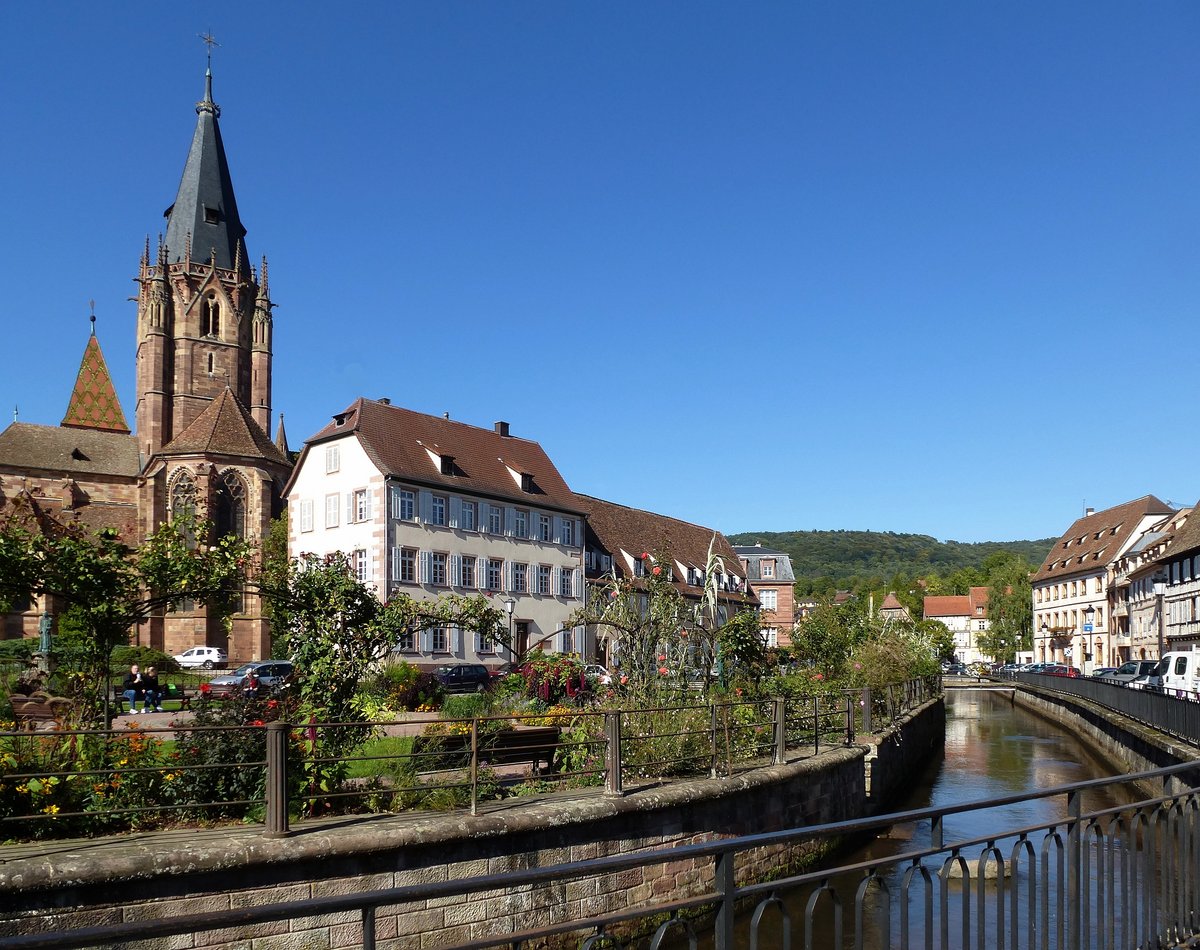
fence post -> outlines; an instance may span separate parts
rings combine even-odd
[[[735,852],[730,851],[718,854],[715,859],[714,878],[714,885],[718,901],[714,932],[714,950],[735,950],[734,926],[736,895]]]
[[[621,710],[605,712],[606,750],[606,771],[605,794],[615,796],[623,796],[621,737]]]
[[[845,703],[846,729],[846,743],[847,747],[853,743],[855,735],[855,723],[854,700],[853,695],[847,694],[844,699]]]
[[[266,725],[266,765],[265,798],[266,809],[264,837],[285,837],[290,835],[287,790],[288,785],[287,770],[287,740],[291,726],[283,722],[271,722]]]
[[[819,753],[820,745],[820,700],[819,696],[814,696],[813,703],[814,741],[814,753]]]
[[[774,700],[774,707],[775,747],[773,761],[775,765],[785,764],[787,760],[786,749],[786,699],[781,697]]]
[[[710,778],[715,779],[718,775],[717,762],[718,764],[718,736],[719,732],[718,711],[717,703],[710,703]]]
[[[862,732],[869,735],[873,732],[872,713],[872,702],[871,691],[869,687],[863,687],[861,700],[863,712],[862,715]]]
[[[1081,886],[1082,882],[1081,873],[1083,837],[1080,819],[1082,811],[1082,795],[1079,789],[1073,789],[1067,793],[1068,834],[1067,877],[1067,947],[1079,947],[1082,928]]]
[[[472,717],[470,731],[470,764],[471,798],[470,812],[473,816],[477,814],[478,790],[478,717]]]

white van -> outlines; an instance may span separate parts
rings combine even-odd
[[[1183,698],[1200,699],[1200,652],[1190,651],[1188,652],[1169,652],[1164,655],[1156,671],[1161,688],[1166,694]]]

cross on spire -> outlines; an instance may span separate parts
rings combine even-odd
[[[213,48],[221,45],[216,41],[211,30],[198,35],[207,48],[207,66],[211,69],[211,59]]]

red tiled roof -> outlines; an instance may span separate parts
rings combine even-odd
[[[581,514],[573,494],[544,450],[537,442],[371,400],[360,398],[306,442],[303,459],[314,445],[333,438],[356,434],[371,460],[385,474],[428,485],[553,508],[574,514]],[[429,454],[452,457],[451,474],[444,474]],[[532,476],[530,491],[523,490],[519,481],[523,473]]]
[[[97,339],[94,334],[89,337],[66,413],[61,423],[65,427],[86,428],[128,434],[130,430],[124,416],[109,372]]]
[[[944,595],[940,596],[926,596],[923,600],[923,614],[925,618],[964,616],[970,616],[974,613],[970,596],[965,595]]]
[[[1146,515],[1170,515],[1175,510],[1151,494],[1135,500],[1086,516],[1075,521],[1051,549],[1041,567],[1033,577],[1033,582],[1099,571],[1115,560]]]
[[[186,429],[160,450],[161,455],[181,455],[194,454],[219,455],[268,460],[279,464],[290,465],[287,458],[253,419],[227,386]]]

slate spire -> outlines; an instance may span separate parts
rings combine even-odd
[[[197,123],[175,202],[164,214],[168,219],[165,241],[168,263],[185,261],[191,256],[204,261],[215,260],[217,267],[227,270],[246,267],[247,256],[243,239],[246,232],[240,220],[218,122],[221,108],[213,101],[211,70],[206,70],[204,98],[196,105]]]

